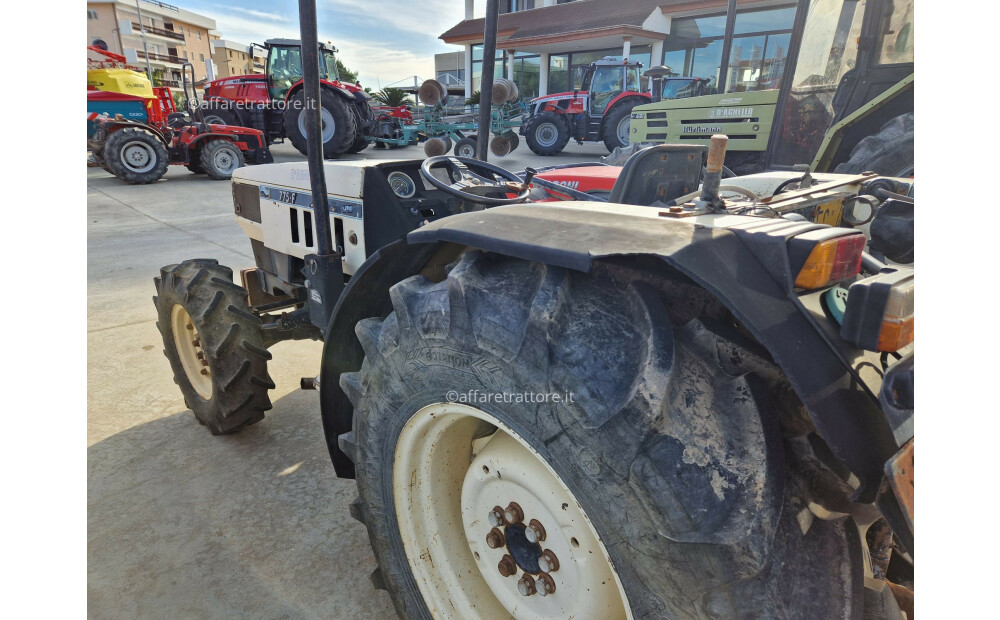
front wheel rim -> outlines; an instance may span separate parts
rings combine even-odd
[[[174,345],[188,381],[202,399],[207,400],[212,399],[213,385],[211,372],[200,335],[194,324],[193,319],[183,306],[176,304],[171,309],[170,322]]]
[[[550,122],[546,122],[541,124],[536,128],[535,135],[536,140],[541,147],[548,147],[552,146],[557,142],[559,134],[558,130],[554,123]]]
[[[429,610],[435,618],[450,618],[459,609],[463,618],[476,617],[628,619],[632,618],[622,585],[598,533],[575,497],[540,454],[506,425],[481,410],[458,403],[438,403],[421,408],[403,427],[397,443],[393,471],[393,489],[397,522],[409,565]]]
[[[218,171],[225,173],[230,173],[238,167],[237,164],[238,159],[232,148],[226,147],[218,150],[214,155],[214,163]]]

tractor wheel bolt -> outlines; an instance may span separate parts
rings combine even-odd
[[[202,375],[206,375],[207,376],[209,374],[208,370],[203,368],[200,372]]]
[[[504,511],[503,516],[507,523],[515,524],[523,522],[524,515],[520,506],[515,502],[511,502]]]
[[[525,530],[525,536],[528,541],[532,543],[537,543],[545,540],[546,535],[544,527],[541,524],[537,519],[532,519],[529,523]]]
[[[538,577],[538,593],[543,597],[554,593],[556,588],[555,583],[552,577],[543,571]]]
[[[495,506],[492,510],[488,516],[488,521],[492,527],[500,527],[505,525],[503,509],[499,506]]]
[[[199,347],[201,346],[201,342],[199,337],[198,339],[197,337],[192,341],[194,345],[194,346]]]
[[[555,554],[550,549],[545,549],[538,560],[538,565],[541,570],[546,573],[558,571],[559,567],[559,562]]]
[[[535,594],[536,590],[535,582],[532,576],[526,573],[518,582],[518,590],[521,595],[528,596]]]
[[[200,360],[204,360],[205,356],[204,352],[202,351],[196,351],[196,357]]]
[[[516,574],[517,570],[517,564],[510,555],[504,555],[498,564],[498,569],[500,574],[505,577],[508,577]]]
[[[192,323],[188,323],[186,326],[186,329],[191,330],[195,329]]]
[[[504,546],[505,542],[504,536],[499,528],[494,527],[487,535],[486,540],[487,545],[492,549],[496,549]]]

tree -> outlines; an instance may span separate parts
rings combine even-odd
[[[399,88],[387,87],[379,91],[372,96],[386,106],[395,107],[413,103],[407,92]]]
[[[465,105],[469,106],[478,105],[480,102],[480,91],[477,90],[473,92],[472,96],[465,101]]]
[[[344,65],[338,57],[336,60],[336,66],[340,81],[355,84],[358,80],[358,73],[351,70]]]

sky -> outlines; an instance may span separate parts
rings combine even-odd
[[[399,80],[412,85],[412,76],[417,75],[422,80],[434,77],[434,55],[438,53],[460,51],[461,46],[445,44],[437,36],[464,19],[464,0],[317,0],[319,41],[331,41],[338,48],[341,61],[351,70],[359,72],[359,82],[376,90]],[[168,0],[177,6],[215,19],[224,39],[247,44],[278,37],[299,38],[298,0],[237,0],[232,4],[214,0]],[[482,14],[486,2],[479,0],[476,7],[478,16]]]

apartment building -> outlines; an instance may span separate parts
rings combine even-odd
[[[202,82],[208,77],[212,61],[211,39],[219,36],[214,19],[156,0],[139,0],[138,4],[133,0],[88,0],[87,45],[96,38],[104,39],[110,51],[122,54],[144,71],[148,62],[155,80],[166,86],[180,86],[182,63],[191,62],[194,67],[196,83]],[[144,49],[142,30],[146,36]]]
[[[211,41],[212,57],[216,70],[215,78],[226,78],[240,75],[257,74],[264,74],[266,55],[264,50],[255,46],[251,55],[249,45],[229,40],[219,39]]]
[[[644,66],[667,65],[679,75],[719,80],[728,0],[500,0],[495,68],[495,76],[515,80],[523,97],[567,91],[580,87],[584,71],[590,63],[606,56],[639,60]],[[720,92],[738,92],[778,87],[782,79],[795,11],[795,0],[739,0],[727,84],[709,87]],[[439,36],[445,42],[463,46],[465,96],[480,88],[484,18],[473,18],[475,0],[465,0],[465,19]]]

